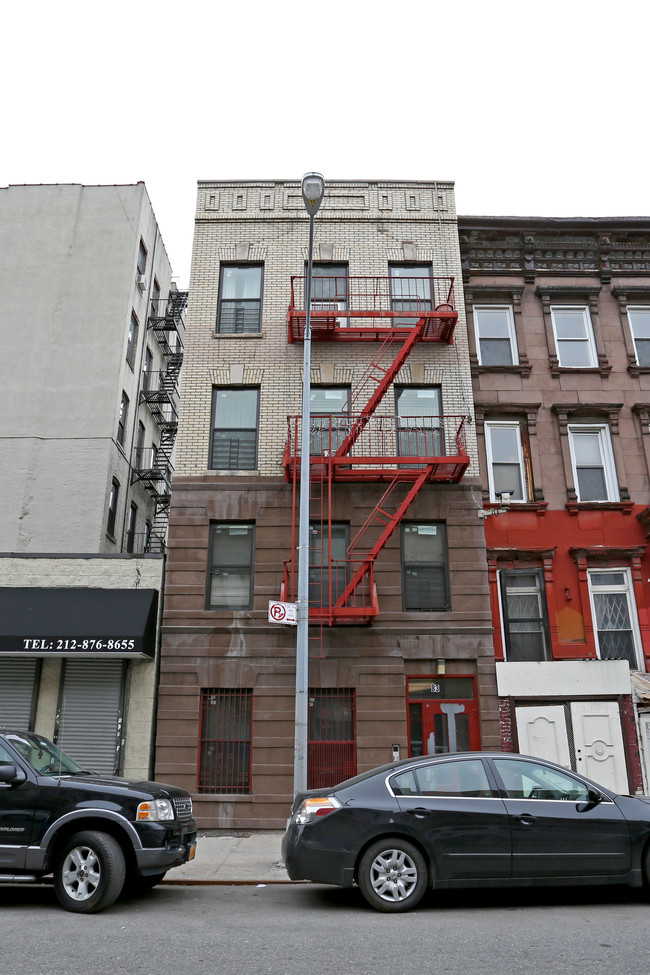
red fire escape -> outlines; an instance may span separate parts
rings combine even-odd
[[[457,319],[452,278],[398,278],[371,277],[321,277],[311,311],[311,337],[313,342],[375,342],[375,354],[340,414],[311,414],[310,490],[310,520],[317,543],[310,551],[310,622],[331,625],[370,623],[379,611],[374,576],[374,562],[426,483],[459,483],[470,463],[465,440],[465,416],[399,416],[381,411],[381,402],[413,349],[420,342],[451,344]],[[344,482],[373,482],[382,484],[385,490],[366,521],[348,545],[343,559],[333,557],[332,486]],[[283,458],[285,477],[293,489],[291,559],[286,562],[281,599],[295,602],[297,586],[297,542],[301,435],[301,416],[288,417],[288,435]],[[305,322],[304,277],[291,278],[291,301],[287,317],[289,343],[304,341]]]

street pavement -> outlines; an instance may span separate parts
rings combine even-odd
[[[291,883],[282,862],[281,849],[282,831],[273,831],[231,834],[205,834],[198,832],[196,858],[182,866],[169,871],[163,883],[192,884],[246,884]]]

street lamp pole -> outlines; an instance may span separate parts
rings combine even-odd
[[[311,306],[314,218],[324,197],[325,181],[319,173],[308,173],[302,179],[302,194],[305,207],[309,215],[309,236],[307,273],[305,290],[305,312],[300,474],[298,561],[298,588],[295,715],[294,780],[294,795],[305,790],[307,786],[308,700],[308,636],[309,596],[309,525],[311,426]]]

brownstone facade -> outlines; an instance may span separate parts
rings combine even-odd
[[[647,789],[650,770],[647,759],[648,707],[639,686],[650,663],[648,526],[650,419],[648,396],[650,380],[650,222],[647,218],[583,219],[459,217],[459,227],[483,497],[486,511],[497,511],[504,489],[511,492],[509,511],[485,519],[485,524],[504,750],[526,751],[555,759],[621,792]]]
[[[296,182],[200,183],[199,188],[176,469],[172,496],[159,699],[156,775],[193,791],[197,818],[202,828],[281,828],[292,798],[296,629],[268,621],[269,600],[280,600],[295,529],[295,487],[283,463],[288,416],[300,413],[303,347],[299,340],[289,341],[286,324],[293,276],[304,276],[308,224]],[[500,747],[490,603],[471,401],[471,381],[462,294],[456,286],[453,341],[417,343],[383,398],[384,431],[395,429],[399,393],[436,399],[446,416],[461,417],[468,469],[446,484],[439,463],[372,562],[375,595],[365,625],[343,625],[338,617],[310,626],[310,783],[331,784],[346,773],[364,770],[411,752]],[[355,282],[375,280],[377,293],[400,273],[423,281],[460,281],[460,258],[452,186],[439,183],[349,183],[330,185],[316,223],[314,260],[322,273],[345,282],[345,299],[335,309],[350,316]],[[375,355],[387,320],[379,320],[371,341],[362,341],[374,326],[366,320],[343,322],[331,315],[325,325],[337,339],[313,342],[311,382],[323,395],[358,386]],[[387,488],[384,466],[376,481],[350,472],[354,459],[334,476],[325,524],[344,535],[347,554]],[[221,394],[243,404],[258,403],[254,430],[222,405]],[[408,607],[413,580],[433,579],[420,590],[416,609]],[[231,273],[240,280],[239,302],[228,297]],[[241,451],[224,464],[224,437]],[[411,415],[404,428],[425,435]],[[431,300],[425,315],[444,315]],[[423,564],[435,549],[435,565]],[[358,341],[346,341],[356,326]],[[409,330],[403,329],[393,357]],[[225,565],[223,551],[237,564]]]

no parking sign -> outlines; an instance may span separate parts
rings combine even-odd
[[[297,625],[297,604],[277,601],[269,601],[268,617],[268,621],[278,623],[293,625]]]

